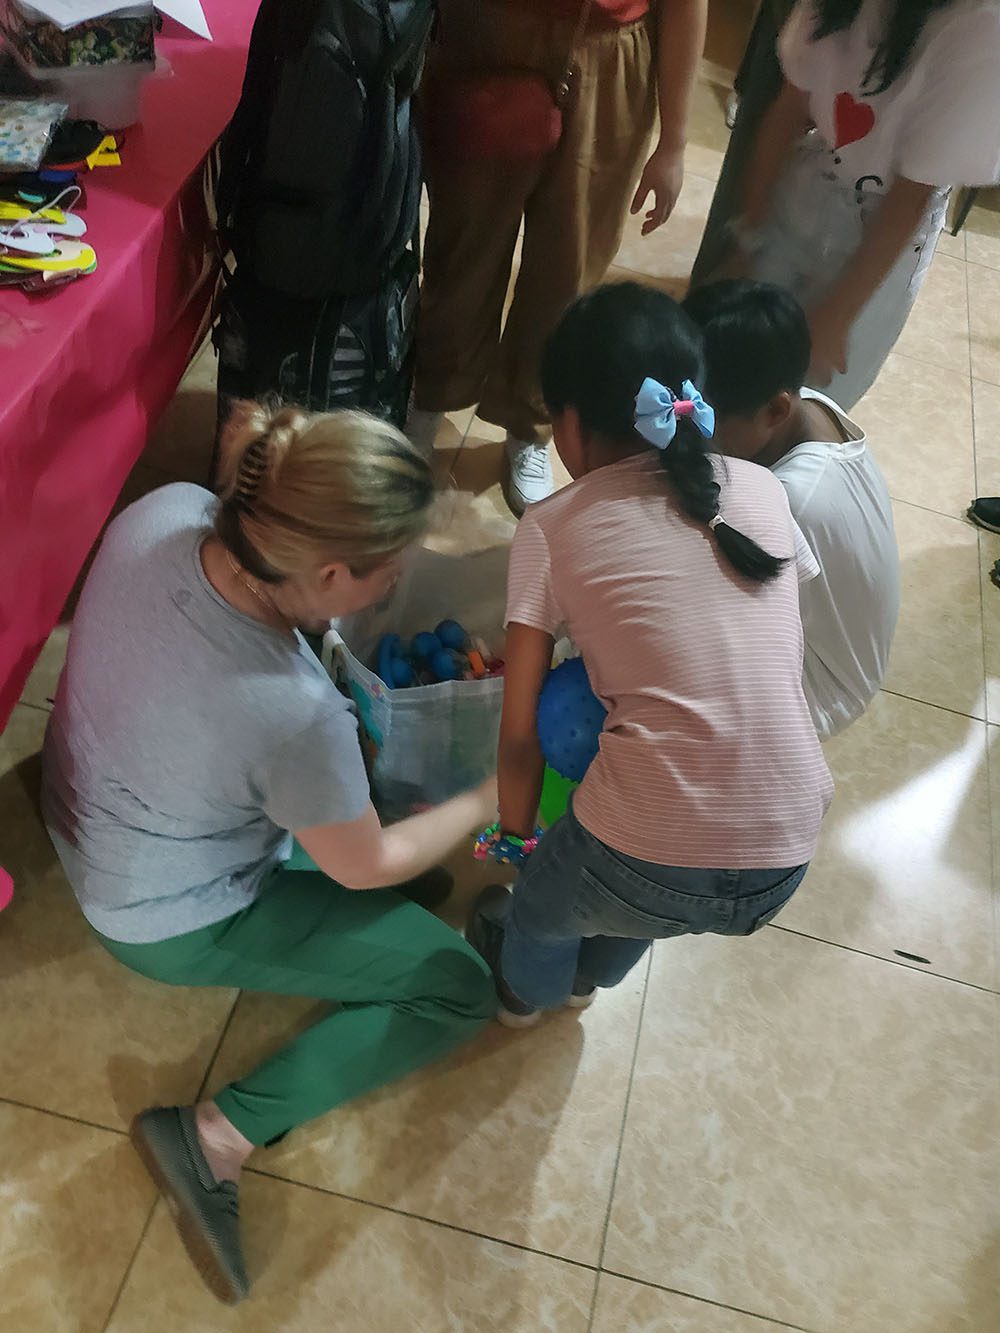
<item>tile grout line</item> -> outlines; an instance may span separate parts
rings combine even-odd
[[[726,1303],[695,1295],[682,1289],[670,1287],[613,1270],[602,1269],[601,1272],[624,1281],[650,1289],[680,1296],[714,1308],[735,1312],[763,1322],[768,1322],[790,1330],[794,1333],[813,1333],[802,1325],[793,1324],[770,1315],[765,1315]]]
[[[592,1333],[597,1308],[600,1280],[607,1244],[621,1159],[627,1127],[627,1120],[635,1074],[653,964],[654,943],[647,952],[646,971],[627,1086],[623,1107],[621,1126],[609,1191],[608,1202],[597,1263],[598,1277],[595,1283],[587,1332]]]
[[[991,828],[990,849],[992,901],[993,936],[993,964],[995,984],[1000,988],[1000,901],[996,892],[997,871],[996,840],[992,834],[995,802],[1000,793],[997,792],[991,775],[990,748],[990,738],[988,732],[985,740],[987,793]]]
[[[974,372],[972,352],[972,316],[969,271],[969,261],[967,255],[967,234],[963,232],[966,238],[965,301],[968,336],[970,390],[970,401],[972,420],[974,499],[978,497],[980,484],[976,421],[976,396],[975,385],[977,381]],[[981,543],[977,542],[977,547],[981,562],[982,552]],[[985,678],[985,629],[983,633],[984,645],[984,680]],[[980,590],[980,600],[982,606],[982,590]]]
[[[993,780],[990,758],[990,733],[987,729],[985,744],[987,796],[991,830],[990,846],[993,934],[994,980],[1000,986],[1000,904],[997,900],[996,888],[998,868],[996,850],[996,839],[993,833],[994,808],[1000,795]],[[989,679],[986,622],[987,612],[983,574],[984,544],[987,540],[985,530],[977,530],[977,537],[980,571],[979,585],[981,612],[981,625],[984,671],[984,703],[988,726],[990,722]],[[979,380],[972,372],[972,325],[971,292],[967,268],[966,294],[969,326],[970,372],[972,389],[973,441],[974,472],[977,498],[980,493],[977,420],[976,413],[977,398],[975,387],[976,383],[992,383]],[[982,265],[976,267],[991,267]]]
[[[984,593],[983,563],[985,552],[984,546],[985,540],[984,531],[977,526],[977,559],[979,570],[980,634],[983,668],[983,704],[987,722],[990,716],[986,621],[987,610]],[[980,493],[977,417],[976,410],[977,398],[973,374],[972,349],[972,315],[968,265],[966,271],[966,304],[969,333],[970,374],[975,499]],[[993,799],[989,778],[988,736],[987,739],[987,781],[988,803],[991,819],[991,886],[995,881],[995,866],[993,862],[993,846],[992,825]],[[996,911],[994,907],[994,950],[996,947]],[[994,973],[996,977],[996,964],[994,960]]]
[[[102,1333],[107,1333],[119,1305],[120,1301],[152,1222],[160,1197],[157,1190],[139,1235],[137,1242],[127,1264],[120,1283],[116,1291],[106,1319],[102,1327]]]
[[[1000,994],[1000,990],[938,972],[928,967],[917,966],[902,959],[895,959],[838,941],[829,940],[803,930],[781,925],[775,922],[769,922],[767,928],[776,930],[842,950],[896,967],[925,975],[983,993],[993,995]]]
[[[30,1111],[60,1119],[69,1123],[104,1132],[114,1134],[120,1137],[126,1136],[127,1132],[119,1127],[106,1125],[50,1108],[37,1105],[4,1095],[0,1095],[0,1105],[6,1105]]]
[[[548,1259],[599,1275],[599,1271],[595,1264],[543,1249],[521,1242],[483,1232],[455,1223],[334,1189],[318,1184],[291,1178],[259,1167],[248,1166],[244,1168],[246,1173],[284,1185],[317,1193],[326,1197],[340,1200],[445,1230]]]
[[[102,1333],[107,1333],[118,1307],[150,1227],[161,1196],[154,1186],[154,1198],[143,1226],[117,1289],[106,1319],[104,1323]],[[222,1028],[196,1095],[196,1101],[201,1098],[233,1019],[242,991],[238,990]]]
[[[709,1306],[734,1311],[793,1330],[793,1333],[812,1333],[804,1327],[695,1295],[679,1288],[673,1288],[613,1270],[606,1270],[585,1261],[426,1215],[329,1188],[319,1184],[290,1178],[261,1168],[249,1166],[245,1169],[248,1174],[296,1189],[301,1189],[424,1224],[433,1227],[547,1259],[593,1273],[596,1281],[604,1273],[643,1287],[679,1295]]]
[[[967,253],[967,237],[966,235],[965,257],[962,261],[964,266],[963,271],[965,295],[967,338],[968,367],[970,382],[972,378],[973,365],[972,350],[972,319],[971,304],[969,292],[969,271]]]
[[[1000,266],[988,264],[978,260],[971,260],[967,256],[964,262],[969,265],[990,272],[995,272],[1000,271]]]
[[[898,496],[890,494],[890,498],[893,503],[903,505],[921,512],[929,513],[956,522],[976,533],[979,529],[963,514],[955,513],[954,511],[934,509],[929,506]]]
[[[879,692],[890,696],[943,712],[955,717],[959,717],[985,725],[989,725],[989,719],[938,703],[896,690],[890,689],[883,685]]]

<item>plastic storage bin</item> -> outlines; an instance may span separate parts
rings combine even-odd
[[[94,120],[109,129],[123,128],[139,120],[142,84],[155,69],[153,49],[155,13],[151,4],[135,5],[62,31],[22,0],[10,0],[3,25],[9,49],[28,78],[41,94],[68,104],[70,118]]]
[[[95,121],[109,130],[122,129],[137,122],[140,118],[141,92],[145,80],[153,71],[154,65],[120,64],[84,65],[55,69],[38,69],[25,66],[25,71],[44,96],[68,104],[70,118]]]

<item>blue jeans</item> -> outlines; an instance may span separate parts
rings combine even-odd
[[[523,1002],[538,1009],[564,1004],[577,978],[583,986],[614,987],[637,964],[653,940],[693,933],[750,935],[770,921],[791,897],[807,872],[807,864],[792,868],[737,870],[670,867],[644,862],[613,851],[581,826],[571,811],[553,826],[525,867],[514,887],[511,908],[506,922],[501,964],[504,981]]]

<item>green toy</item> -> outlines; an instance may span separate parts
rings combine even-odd
[[[546,765],[544,773],[542,790],[539,807],[539,821],[548,829],[566,813],[571,796],[579,784],[563,777],[550,767]]]

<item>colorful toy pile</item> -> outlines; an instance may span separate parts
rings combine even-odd
[[[95,250],[83,240],[88,228],[82,216],[66,209],[83,204],[84,193],[80,178],[83,172],[100,167],[121,165],[117,141],[94,122],[66,121],[56,128],[42,163],[35,170],[0,176],[0,287],[18,287],[30,293],[48,292],[95,271],[98,262]]]
[[[0,200],[0,286],[18,286],[27,291],[48,290],[93,272],[97,265],[97,256],[93,248],[82,240],[87,228],[83,218],[55,207],[36,207]],[[79,195],[78,187],[72,186],[56,198]]]
[[[420,632],[406,645],[398,634],[386,634],[380,641],[377,652],[376,671],[383,683],[390,688],[406,688],[458,680],[477,680],[502,675],[504,664],[502,660],[494,658],[483,640],[470,637],[461,625],[453,620],[443,620],[433,632]]]

